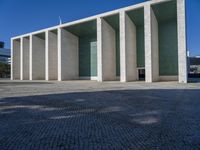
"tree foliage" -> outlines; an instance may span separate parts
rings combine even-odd
[[[2,77],[10,74],[10,66],[11,65],[7,64],[0,62],[0,77]]]

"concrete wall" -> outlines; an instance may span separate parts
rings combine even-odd
[[[97,44],[98,62],[98,81],[103,81],[116,80],[116,34],[114,29],[102,18],[98,18],[97,21]]]
[[[186,29],[185,12],[185,0],[177,0],[177,18],[178,40],[178,60],[179,76],[179,82],[182,83],[187,83],[187,59],[186,42]]]
[[[26,38],[22,38],[22,54],[21,52],[22,56],[21,58],[22,64],[22,69],[21,69],[22,71],[21,76],[21,80],[29,80],[30,76],[30,67],[29,69],[30,65],[30,58],[29,60],[30,56],[29,58],[30,54],[30,38],[28,37],[24,37]]]
[[[178,76],[160,76],[159,80],[162,81],[178,81]]]
[[[121,74],[120,78],[121,82],[133,81],[138,80],[137,67],[137,56],[136,37],[136,27],[129,17],[125,12],[121,12],[120,15],[120,42],[121,40],[120,46],[121,54],[120,52],[121,59],[120,57],[121,63]]]
[[[78,49],[78,37],[67,31],[63,29],[58,29],[58,62],[59,60],[58,67],[59,65],[58,72],[58,80],[60,81],[65,80],[69,80],[78,79],[79,77],[79,67],[78,56],[79,58]]]
[[[58,80],[58,38],[57,34],[52,32],[53,31],[47,31],[46,34],[46,80]]]
[[[45,40],[38,37],[39,36],[33,35],[32,36],[31,52],[32,58],[32,71],[29,73],[32,73],[30,77],[30,79],[35,80],[45,80]]]
[[[140,68],[144,68],[145,66],[145,55],[144,40],[144,25],[141,25],[136,27],[137,31],[136,36],[137,34],[137,67]]]
[[[120,78],[120,30],[119,32],[120,29],[116,30],[115,29],[116,37],[116,73],[117,79]]]
[[[96,33],[94,34],[79,36],[79,76],[82,80],[82,77],[90,79],[92,77],[97,77],[97,40]]]
[[[12,68],[11,75],[11,79],[14,80],[19,80],[21,76],[20,77],[21,69],[21,57],[20,59],[21,53],[21,39],[17,39],[19,40],[13,40],[12,45],[12,59],[11,70]]]
[[[171,20],[168,20],[163,22],[159,22],[159,75],[162,76],[178,76],[178,56],[177,31],[177,23],[175,19]]]
[[[154,13],[149,3],[144,7],[145,23],[145,70],[146,78],[145,76],[146,82],[151,82],[158,81],[159,79],[159,61],[158,46],[159,48],[158,41],[158,23]]]

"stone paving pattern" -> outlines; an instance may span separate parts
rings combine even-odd
[[[174,83],[157,83],[153,84],[137,83],[107,83],[85,82],[43,83],[37,82],[33,83],[7,82],[0,81],[0,150],[141,150],[145,149],[150,150],[158,150],[162,149],[171,150],[196,150],[200,149],[200,84],[191,84],[185,85]]]

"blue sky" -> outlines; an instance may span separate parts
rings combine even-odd
[[[10,49],[10,38],[14,36],[26,33],[53,26],[58,24],[59,22],[58,16],[61,16],[63,23],[94,15],[108,11],[127,6],[129,5],[146,1],[147,0],[0,0],[0,19],[1,17],[0,26],[0,41],[6,41],[6,47]],[[200,10],[200,0],[186,0],[187,20],[187,43],[188,49],[191,53],[191,55],[200,55],[200,16],[199,18]]]

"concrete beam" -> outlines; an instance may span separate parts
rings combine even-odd
[[[178,38],[178,60],[179,76],[179,82],[182,83],[187,83],[187,58],[186,41],[186,28],[185,11],[185,0],[177,0],[177,22]]]
[[[123,11],[121,12],[120,13],[120,62],[121,74],[120,78],[121,82],[125,82],[138,80],[137,67],[137,55],[136,36],[136,27],[127,14]]]
[[[50,31],[46,31],[46,42],[45,40],[46,44],[46,54],[45,52],[46,56],[46,78],[47,82],[49,80],[58,80],[58,38],[57,34]]]
[[[32,35],[31,38],[32,42],[31,40],[31,51],[30,49],[31,55],[30,53],[31,59],[29,59],[33,62],[31,64],[32,68],[31,66],[30,70],[31,68],[30,75],[31,73],[30,80],[45,80],[45,41],[46,40],[42,39],[36,35]]]
[[[98,60],[97,58],[98,66],[98,81],[100,82],[105,81],[116,80],[116,34],[114,29],[102,18],[97,18],[97,54]]]
[[[67,31],[61,28],[59,28],[58,31],[58,69],[58,79],[59,81],[68,80],[74,80],[79,78],[79,55],[78,50],[79,52],[78,45],[78,37]]]
[[[12,55],[11,60],[11,80],[20,80],[21,76],[21,39],[16,39],[18,40],[13,40],[11,46],[12,44],[11,51]]]
[[[23,37],[25,38],[21,38],[22,43],[21,46],[21,69],[22,67],[21,72],[21,80],[29,80],[29,78],[30,72],[29,74],[30,68],[29,70],[30,63],[29,65],[30,61],[29,57],[30,53],[30,41],[29,37]]]
[[[151,82],[158,81],[159,79],[159,55],[158,30],[158,23],[155,15],[149,3],[144,7],[145,23],[145,61],[145,72],[146,78],[145,76],[146,82]]]

